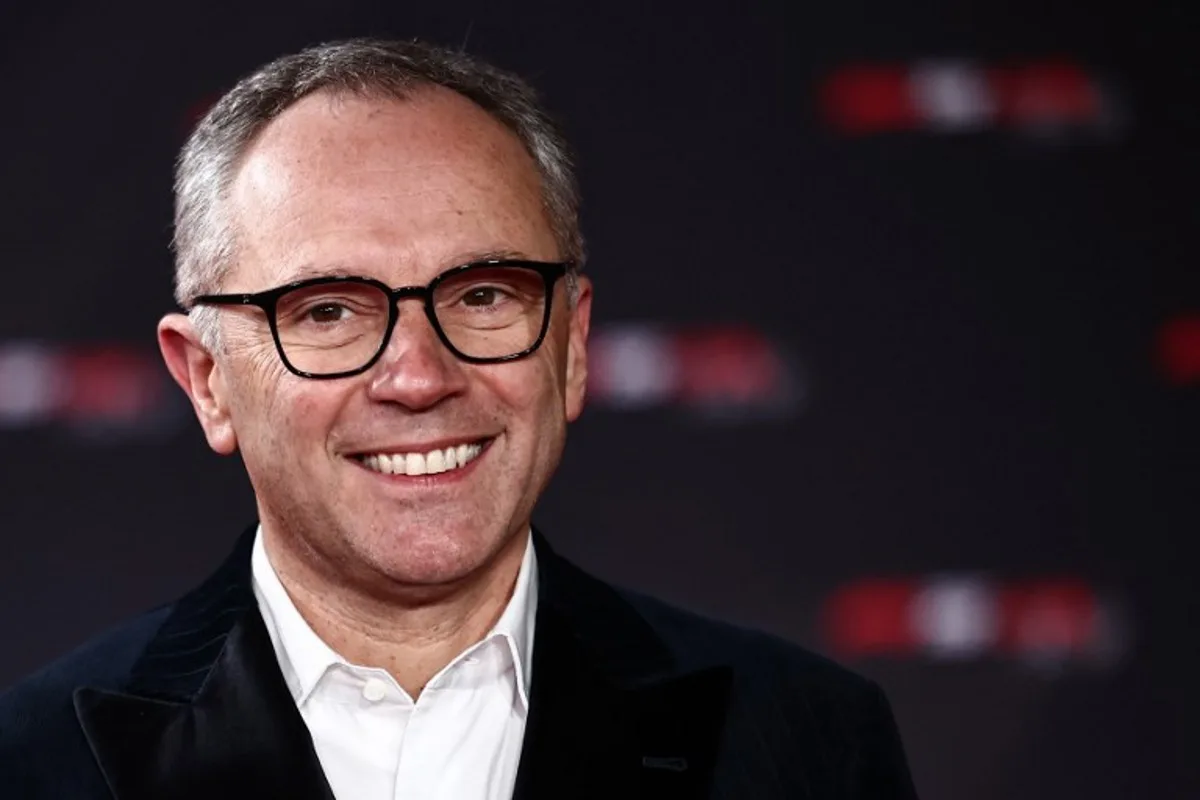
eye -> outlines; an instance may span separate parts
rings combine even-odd
[[[306,316],[312,321],[318,323],[332,323],[342,321],[350,314],[350,310],[345,306],[341,304],[332,302],[327,302],[312,307],[306,312]]]
[[[503,300],[506,295],[501,289],[491,286],[479,286],[471,289],[465,293],[462,299],[463,303],[468,306],[483,307],[494,305]]]

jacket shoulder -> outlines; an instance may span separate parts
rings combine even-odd
[[[170,606],[163,606],[132,619],[103,633],[0,693],[0,763],[6,763],[16,750],[45,735],[50,735],[65,722],[75,727],[72,695],[75,689],[84,686],[120,691],[127,680],[132,667],[170,611]]]
[[[622,589],[620,593],[663,640],[682,664],[699,667],[707,663],[730,663],[736,671],[752,673],[756,678],[805,683],[811,688],[852,696],[873,692],[876,686],[868,679],[824,656],[776,635],[697,614],[659,599]]]
[[[762,770],[788,786],[808,786],[812,795],[917,800],[892,708],[879,685],[831,660],[779,637],[698,615],[647,596],[621,592],[670,650],[679,667],[696,669],[723,664],[732,668],[731,704],[728,708],[727,746],[746,771]],[[801,753],[813,753],[814,758],[799,758]]]
[[[782,729],[791,727],[796,720],[805,720],[823,740],[836,742],[856,750],[864,738],[873,738],[879,733],[890,736],[895,724],[889,702],[879,684],[822,655],[773,634],[702,616],[651,597],[627,591],[620,592],[667,646],[682,669],[702,669],[709,666],[726,665],[732,668],[732,688],[738,712],[754,720],[754,726],[775,727],[768,721],[775,720]]]
[[[748,771],[754,766],[777,777],[785,785],[808,785],[815,795],[915,800],[916,795],[893,713],[884,692],[876,683],[827,658],[774,635],[703,617],[653,598],[622,591],[627,600],[670,649],[679,667],[697,669],[724,664],[732,668],[731,702],[729,708],[727,745]],[[799,753],[821,754],[817,760],[798,758]]]

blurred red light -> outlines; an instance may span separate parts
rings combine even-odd
[[[1171,383],[1183,385],[1200,381],[1200,316],[1185,316],[1168,321],[1160,328],[1156,343],[1156,360],[1161,371]]]
[[[1085,124],[1095,120],[1100,112],[1100,99],[1091,79],[1079,65],[1065,60],[1027,63],[1010,69],[996,69],[991,72],[991,81],[999,103],[999,114],[1013,125],[1023,126]]]
[[[918,126],[918,114],[910,96],[908,67],[904,65],[888,66],[861,65],[842,69],[833,74],[823,85],[821,101],[826,118],[835,127],[847,133],[858,134],[909,129]]]
[[[836,654],[843,656],[904,655],[914,652],[918,644],[911,621],[910,606],[918,591],[917,583],[911,580],[895,579],[868,579],[856,582],[837,591],[829,600],[825,608],[824,624],[826,639]]]
[[[61,400],[61,413],[64,418],[89,418],[132,419],[153,409],[161,399],[163,386],[162,376],[141,352],[118,347],[76,350],[63,355],[64,372],[68,377],[66,390]]]
[[[1078,579],[1064,578],[1056,580],[1044,579],[1008,587],[1002,594],[1003,621],[1000,644],[1005,649],[1016,654],[1035,655],[1042,653],[1070,654],[1080,652],[1088,646],[1093,638],[1098,602],[1090,586]]]
[[[687,402],[730,401],[748,403],[768,398],[778,391],[782,376],[782,367],[771,343],[756,331],[746,328],[729,327],[681,332],[674,338],[674,348],[679,368],[679,395]]]

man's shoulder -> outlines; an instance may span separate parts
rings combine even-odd
[[[74,691],[83,686],[119,692],[126,685],[132,668],[169,611],[167,606],[134,618],[100,635],[21,681],[0,694],[0,788],[1,795],[27,798],[98,797],[105,793],[103,779],[97,769],[75,712]]]
[[[59,720],[62,712],[72,710],[72,696],[75,689],[82,686],[117,691],[123,688],[132,667],[170,611],[170,606],[162,606],[119,624],[94,638],[0,693],[0,753],[15,745],[15,741],[27,738],[33,730]]]
[[[689,673],[710,668],[728,670],[731,680],[726,715],[726,752],[743,775],[771,774],[779,785],[816,796],[916,798],[895,720],[882,689],[876,683],[823,656],[771,634],[698,615],[652,597],[617,590],[670,652],[676,669]]]
[[[802,696],[810,707],[827,704],[838,707],[871,705],[879,701],[880,689],[874,682],[829,658],[774,634],[695,613],[658,598],[619,588],[620,594],[665,643],[680,666],[700,669],[709,665],[726,665],[732,667],[735,683],[745,687],[754,687],[753,694],[766,697]]]

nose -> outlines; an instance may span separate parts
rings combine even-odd
[[[422,311],[420,301],[414,298],[399,301],[398,317],[384,352],[374,369],[368,392],[375,401],[395,403],[415,411],[433,407],[446,398],[462,392],[466,389],[466,375],[463,365],[441,341],[429,320]]]

